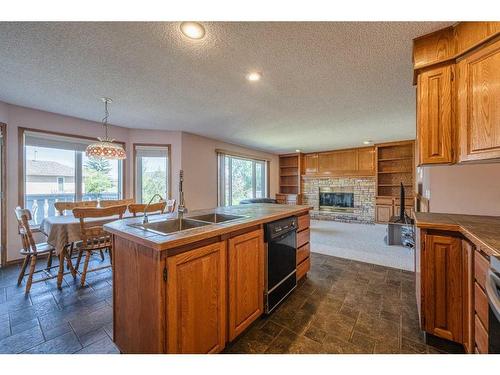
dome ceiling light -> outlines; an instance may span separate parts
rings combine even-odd
[[[200,23],[194,22],[182,22],[180,25],[180,29],[183,34],[190,39],[198,40],[203,38],[205,35],[205,29]]]

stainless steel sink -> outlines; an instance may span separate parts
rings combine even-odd
[[[150,222],[145,224],[139,223],[133,224],[129,224],[129,226],[157,233],[162,235],[166,235],[208,225],[212,223],[196,220],[192,220],[189,218],[184,218],[180,219],[171,219],[153,222]]]
[[[232,215],[228,214],[216,213],[210,213],[212,214],[208,214],[196,216],[190,216],[188,219],[196,220],[201,221],[212,223],[220,223],[228,221],[240,219],[245,218],[245,216]]]

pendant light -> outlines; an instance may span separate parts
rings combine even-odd
[[[100,158],[117,160],[121,160],[126,159],[126,155],[125,151],[121,145],[114,142],[114,139],[108,137],[108,119],[109,115],[108,106],[112,101],[112,99],[105,97],[101,99],[104,103],[105,107],[105,116],[102,121],[105,133],[105,137],[103,138],[98,137],[98,142],[89,145],[86,149],[86,156],[93,158]]]

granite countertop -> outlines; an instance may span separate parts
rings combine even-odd
[[[136,243],[161,251],[166,250],[196,242],[205,239],[230,233],[250,226],[257,225],[288,217],[307,213],[312,207],[304,205],[296,205],[266,204],[258,203],[202,210],[192,211],[184,215],[184,218],[213,213],[219,213],[242,216],[246,216],[241,219],[208,225],[164,235],[149,231],[136,227],[130,226],[130,224],[138,224],[142,223],[142,216],[129,218],[109,223],[103,226],[108,232]],[[172,219],[177,218],[177,213],[154,215],[149,215],[149,219],[150,223],[167,219]]]
[[[415,217],[416,227],[424,229],[434,229],[460,232],[467,238],[478,246],[485,253],[491,256],[500,257],[500,216],[490,216],[468,215],[455,214],[435,213],[415,213]]]

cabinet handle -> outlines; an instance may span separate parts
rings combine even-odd
[[[163,272],[163,280],[166,282],[168,278],[168,272],[166,267],[164,267]]]

